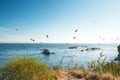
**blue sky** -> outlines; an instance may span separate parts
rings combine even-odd
[[[60,43],[112,43],[116,42],[120,43],[120,21],[120,0],[0,0],[0,42],[3,43],[10,42],[14,43],[31,42],[30,39],[35,39],[35,42],[39,42]],[[79,31],[75,32],[74,32],[77,28],[78,30]],[[46,35],[48,35],[49,39],[46,38]],[[15,31],[17,27],[18,31]],[[74,40],[73,37],[77,37]]]

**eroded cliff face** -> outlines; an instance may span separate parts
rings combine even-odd
[[[120,61],[120,45],[116,48],[118,48],[118,54],[117,58],[114,59]]]
[[[120,44],[118,47],[118,52],[119,52],[118,56],[120,56]]]

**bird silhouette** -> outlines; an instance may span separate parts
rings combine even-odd
[[[48,37],[50,36],[46,35],[47,38],[50,38]]]
[[[76,37],[73,37],[73,39],[76,39]]]
[[[78,30],[77,29],[73,32],[77,32]]]
[[[36,40],[33,39],[29,39],[34,42]]]
[[[18,31],[17,27],[16,30],[17,31]]]

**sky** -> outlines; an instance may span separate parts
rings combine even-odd
[[[49,43],[120,43],[120,0],[0,0],[0,43],[42,43],[40,42]],[[34,42],[29,39],[34,39],[35,41]],[[77,37],[74,40],[73,37]],[[77,29],[77,32],[74,31]],[[45,36],[48,35],[48,37]]]

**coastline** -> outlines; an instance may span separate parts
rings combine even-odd
[[[52,65],[50,66],[46,65],[46,63],[42,62],[40,63],[45,64],[43,67],[44,68],[37,69],[37,68],[35,69],[36,66],[31,66],[31,68],[27,65],[31,65],[31,61],[35,57],[31,56],[31,57],[27,55],[23,57],[20,57],[18,56],[14,58],[16,59],[12,58],[7,60],[10,62],[8,62],[9,66],[8,64],[5,68],[6,64],[1,68],[0,69],[0,79],[4,79],[5,76],[7,80],[7,76],[13,76],[12,80],[14,80],[13,78],[16,77],[16,76],[8,74],[2,73],[5,72],[9,72],[10,69],[10,73],[12,71],[15,75],[17,74],[19,76],[18,79],[25,80],[27,80],[23,78],[30,78],[28,77],[27,76],[28,72],[32,75],[30,80],[96,80],[94,79],[99,80],[118,80],[120,79],[119,75],[120,77],[120,70],[119,72],[120,68],[120,65],[117,63],[113,61],[109,62],[105,60],[107,59],[103,56],[105,55],[101,53],[100,52],[99,57],[101,57],[96,60],[90,61],[87,65],[88,68],[86,70],[85,66],[80,66],[75,65],[75,66],[71,68],[69,64],[68,63],[67,67],[64,68],[60,65],[62,65],[63,60],[59,61],[58,65]],[[88,51],[89,54],[93,54],[94,50],[100,50],[97,48],[89,48],[91,49],[95,49],[91,51]],[[43,74],[44,73],[46,74],[41,75],[39,72],[40,71],[43,70]],[[22,76],[24,72],[24,69],[26,72],[25,71],[26,76],[22,77]],[[31,73],[32,70],[34,73],[34,68],[37,72],[37,74],[35,71],[35,74]],[[40,60],[36,60],[38,61],[38,63],[34,62],[32,64],[37,63],[34,65],[38,65],[39,61]],[[13,61],[14,64],[10,65],[9,63],[13,63],[9,61],[11,61]],[[71,50],[74,51],[78,52],[78,50],[76,49]],[[49,56],[51,55],[47,56],[44,57],[48,58],[51,57]],[[21,70],[21,72],[20,73],[16,72],[18,71]],[[44,79],[41,79],[42,76],[44,76]],[[55,54],[51,54],[52,57],[52,55],[54,56]],[[118,53],[119,53],[119,49],[118,48]],[[83,54],[78,53],[81,55]],[[26,71],[25,69],[27,69],[27,71]],[[66,47],[68,48],[68,46]],[[68,50],[70,49],[66,49]],[[87,52],[86,50],[85,52]],[[119,54],[118,55],[119,58]],[[22,67],[23,69],[21,69]]]

